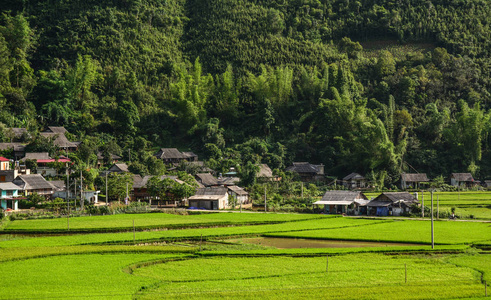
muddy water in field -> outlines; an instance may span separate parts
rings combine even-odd
[[[229,242],[233,242],[253,244],[264,246],[274,247],[280,249],[305,248],[340,248],[363,247],[375,247],[408,246],[425,246],[421,244],[390,243],[382,242],[349,241],[339,240],[321,240],[305,239],[283,238],[258,237],[256,238],[247,238],[228,240]]]

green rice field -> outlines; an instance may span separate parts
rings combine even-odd
[[[3,284],[0,299],[65,299],[72,298],[95,299],[309,299],[444,299],[467,298],[474,299],[484,297],[484,280],[491,281],[491,262],[488,248],[491,243],[491,222],[435,221],[436,246],[433,250],[430,245],[430,222],[425,220],[370,219],[301,214],[221,213],[194,215],[171,215],[159,213],[71,218],[79,231],[61,235],[63,228],[58,219],[8,221],[0,232],[0,274],[8,280]],[[346,248],[294,248],[285,249],[247,242],[252,237],[290,237],[292,245],[297,239],[372,241],[368,246],[362,245]],[[119,232],[103,232],[102,228],[117,228]],[[38,232],[34,235],[18,234],[23,231]],[[133,219],[138,230],[132,231]],[[404,244],[383,244],[389,242],[403,242]],[[120,223],[132,222],[127,226]]]

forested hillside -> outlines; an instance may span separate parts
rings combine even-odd
[[[323,162],[327,174],[339,177],[356,171],[384,180],[387,187],[398,179],[400,172],[426,172],[431,177],[469,171],[478,179],[491,178],[491,141],[487,138],[491,128],[491,2],[483,0],[370,0],[366,1],[332,0],[83,0],[0,0],[0,122],[2,127],[26,127],[34,136],[47,125],[65,126],[91,155],[103,149],[126,155],[131,149],[133,162],[142,173],[148,172],[152,161],[148,157],[157,147],[175,147],[194,150],[220,171],[238,165],[246,170],[259,161],[280,169],[294,161]],[[11,140],[4,130],[2,141]]]

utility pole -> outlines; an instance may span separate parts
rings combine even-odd
[[[105,181],[106,185],[106,206],[108,206],[108,171],[106,171],[106,183]]]
[[[431,192],[431,237],[432,245],[432,249],[434,249],[434,227],[433,210],[433,189]]]
[[[126,199],[125,204],[127,205],[129,200],[128,185],[128,181],[126,184]]]
[[[302,200],[303,198],[304,192],[303,194],[304,188],[304,184],[305,183],[301,182],[301,196]]]
[[[70,209],[69,192],[69,173],[70,175],[68,164],[67,162],[67,180],[66,191],[67,209],[68,213],[67,214],[67,231],[69,231],[69,221]]]
[[[437,221],[439,218],[439,195],[437,195]]]
[[[264,204],[265,214],[267,211],[267,202],[266,189],[266,185],[264,185]]]
[[[81,183],[80,192],[80,202],[81,210],[85,209],[84,208],[83,190],[83,184],[82,169],[80,172],[80,185]]]
[[[424,192],[423,191],[421,192],[422,196],[422,218],[424,218]]]
[[[77,198],[76,200],[77,194],[77,190],[76,192],[77,185],[77,181],[75,177],[74,182],[74,206],[76,209],[76,204],[77,206],[76,202]]]

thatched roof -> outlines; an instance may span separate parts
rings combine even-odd
[[[15,184],[22,188],[20,189],[27,190],[51,189],[55,189],[55,187],[47,181],[44,178],[44,177],[39,174],[31,174],[29,175],[20,175],[15,178],[13,182]]]
[[[218,179],[215,178],[212,174],[208,173],[198,173],[200,174],[196,174],[196,178],[198,181],[199,182],[205,186],[209,186],[218,185]]]
[[[162,159],[184,159],[188,157],[186,156],[180,152],[177,148],[161,148],[155,155],[157,158]]]
[[[62,134],[64,135],[67,131],[68,132],[63,126],[59,127],[53,126],[48,126],[48,129],[45,131],[50,132]]]
[[[428,182],[429,180],[426,174],[427,173],[402,173],[401,176],[401,180],[405,181],[406,182]]]
[[[452,179],[453,177],[456,181],[463,182],[472,182],[474,181],[473,177],[471,173],[452,173],[451,176]]]
[[[128,167],[125,163],[116,163],[107,170],[110,172],[129,172]]]
[[[34,153],[26,153],[24,158],[23,158],[19,161],[32,160],[50,160],[51,158],[48,152],[36,152]]]
[[[260,167],[259,171],[257,175],[257,177],[272,178],[273,176],[272,170],[270,168],[267,164],[261,164]]]
[[[114,154],[110,154],[110,159],[113,160],[119,160],[123,157]],[[98,152],[97,155],[97,159],[99,160],[103,160],[104,158],[104,156],[102,152]]]
[[[27,129],[25,128],[7,128],[5,129],[8,133],[8,131],[11,131],[13,134],[15,138],[19,138],[25,133],[27,133]]]
[[[69,141],[63,133],[45,132],[41,132],[40,135],[46,138],[54,138],[54,139],[53,143],[60,148],[76,148],[82,142],[73,142]]]
[[[362,180],[366,178],[361,175],[357,173],[352,173],[343,178],[344,181],[353,180]]]
[[[154,177],[156,177],[152,175],[147,175],[142,178],[137,182],[135,181],[133,185],[133,188],[143,188],[147,187],[147,185],[150,179]],[[178,179],[177,176],[173,176],[163,175],[159,177],[162,180],[166,178],[169,178],[181,184],[184,183]]]
[[[19,143],[0,143],[0,150],[7,150],[12,149],[15,151],[24,151],[26,146],[26,145]]]
[[[242,188],[234,185],[235,186],[228,186],[228,189],[233,192],[237,194],[238,195],[248,195],[248,192],[246,191]]]

